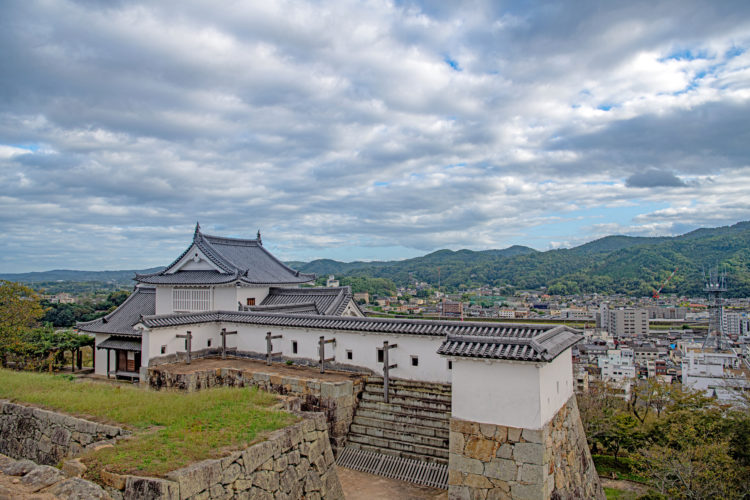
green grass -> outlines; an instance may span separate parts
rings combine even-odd
[[[639,494],[635,492],[616,489],[614,488],[609,488],[605,487],[604,492],[607,500],[635,500],[638,498]]]
[[[69,377],[4,370],[0,370],[0,398],[27,403],[129,428],[135,433],[132,438],[120,441],[114,448],[105,448],[85,456],[84,461],[89,467],[88,477],[96,479],[99,470],[104,467],[111,472],[158,476],[200,460],[220,457],[230,450],[243,448],[262,437],[266,432],[287,426],[297,419],[292,415],[270,407],[277,402],[276,396],[248,388],[219,388],[191,393],[152,391],[134,386],[121,386],[85,381],[72,381]]]

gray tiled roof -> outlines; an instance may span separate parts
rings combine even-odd
[[[136,274],[136,280],[142,283],[157,284],[218,284],[238,281],[255,285],[294,284],[306,283],[315,279],[315,275],[298,272],[285,265],[264,248],[258,239],[237,239],[206,235],[201,232],[197,225],[192,242],[221,271],[180,271],[173,273],[166,272],[179,262],[193,246],[191,245],[171,264],[161,272],[150,274]]]
[[[437,351],[440,355],[487,359],[501,359],[538,362],[547,362],[552,360],[566,349],[584,339],[577,331],[564,326],[523,324],[525,325],[509,325],[497,332],[485,332],[477,334],[455,333],[450,334]]]
[[[140,332],[132,328],[139,322],[142,315],[151,315],[155,314],[155,288],[137,287],[133,292],[117,309],[105,316],[88,322],[81,322],[76,324],[77,328],[82,331],[92,333],[105,333],[136,336],[140,336]]]
[[[352,299],[352,292],[349,286],[342,287],[294,288],[271,288],[268,295],[261,304],[261,306],[282,305],[288,305],[309,302],[313,302],[319,314],[331,316],[341,316]]]
[[[320,315],[320,312],[316,306],[315,302],[302,302],[300,303],[296,303],[273,305],[242,306],[242,311],[248,311],[266,313],[302,314],[315,315]]]
[[[370,333],[422,335],[448,338],[437,353],[451,355],[534,361],[550,361],[566,348],[581,340],[583,336],[568,328],[555,325],[527,325],[403,319],[277,314],[267,314],[256,312],[212,311],[203,313],[174,314],[144,317],[143,324],[150,328],[178,326],[211,322],[224,322],[268,326],[325,329],[339,331],[353,331]],[[513,350],[483,349],[479,344],[491,344],[496,347],[499,340],[513,346]],[[518,344],[528,349],[519,349]]]
[[[111,336],[97,345],[97,349],[113,349],[138,352],[142,351],[141,338],[127,337]]]

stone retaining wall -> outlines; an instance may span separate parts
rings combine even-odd
[[[0,452],[15,459],[28,459],[43,465],[56,465],[64,458],[77,456],[87,449],[109,442],[129,433],[118,427],[111,426],[41,409],[17,404],[4,400],[0,400]]]
[[[450,426],[449,485],[449,499],[505,499],[532,500],[605,499],[588,447],[574,395],[542,429],[536,430],[473,422],[452,418]]]
[[[356,379],[334,382],[299,378],[227,368],[200,371],[184,374],[173,373],[163,367],[155,366],[148,369],[148,385],[155,389],[168,388],[182,390],[189,392],[218,386],[237,387],[257,387],[263,391],[300,398],[300,410],[305,411],[323,412],[326,417],[331,445],[334,452],[338,452],[344,445],[355,411],[359,395],[363,388],[363,379]]]
[[[221,459],[206,460],[169,473],[165,479],[124,476],[104,472],[101,479],[107,484],[105,488],[114,499],[158,498],[187,500],[240,498],[267,500],[283,498],[317,500],[322,499],[343,500],[344,496],[335,468],[333,454],[328,440],[326,419],[322,413],[303,413],[301,422],[272,433],[268,440],[231,454]]]

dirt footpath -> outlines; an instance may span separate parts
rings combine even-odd
[[[447,500],[449,493],[445,490],[416,485],[406,482],[365,473],[338,466],[336,468],[346,500],[421,500],[426,499]]]
[[[264,361],[235,358],[222,359],[218,358],[201,358],[192,361],[189,366],[183,362],[160,365],[156,368],[170,373],[185,374],[223,368],[230,368],[252,373],[259,372],[310,380],[343,381],[362,377],[362,375],[348,372],[326,370],[322,375],[317,368],[293,365],[275,362],[268,367]]]

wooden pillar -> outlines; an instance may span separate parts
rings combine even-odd
[[[283,353],[279,352],[275,352],[277,353],[272,352],[273,347],[272,342],[273,339],[278,339],[282,338],[282,335],[274,335],[269,331],[266,335],[266,363],[269,367],[271,364],[271,360],[273,356],[279,356]]]
[[[106,375],[107,373],[107,378],[110,378],[110,358],[111,354],[110,349],[106,349],[107,364]]]
[[[383,369],[384,391],[384,402],[387,403],[389,402],[389,370],[397,367],[397,364],[389,365],[389,350],[392,348],[396,348],[398,344],[391,344],[390,346],[388,341],[384,341],[383,346]]]
[[[192,335],[191,331],[187,331],[186,334],[179,334],[175,336],[178,338],[182,338],[186,339],[186,364],[191,364],[191,359],[192,339]]]
[[[336,343],[336,338],[325,340],[324,336],[319,336],[319,360],[320,374],[324,373],[324,363],[326,362],[335,361],[335,356],[329,358],[325,358],[325,345],[329,343]]]

